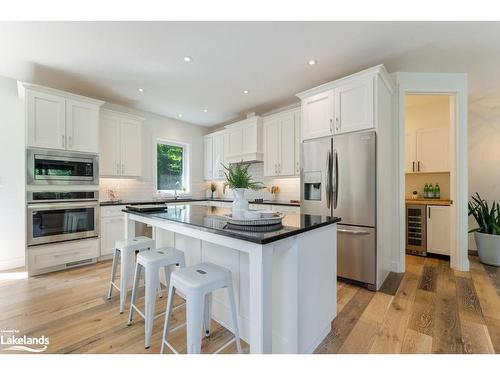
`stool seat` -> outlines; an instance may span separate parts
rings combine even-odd
[[[162,248],[153,250],[147,252],[143,252],[139,253],[137,257],[137,261],[144,266],[150,266],[148,265],[159,267],[171,265],[175,264],[179,264],[184,261],[184,253],[177,249],[171,247]]]
[[[143,236],[140,236],[132,238],[123,240],[117,240],[114,247],[122,251],[128,251],[135,250],[139,248],[144,249],[148,248],[151,249],[155,247],[155,242],[151,238]]]
[[[206,262],[174,271],[171,276],[171,280],[175,282],[179,289],[188,292],[191,290],[195,290],[203,294],[205,294],[214,290],[227,286],[227,280],[231,278],[231,272],[224,268],[209,262]]]

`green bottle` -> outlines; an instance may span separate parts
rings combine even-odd
[[[428,198],[428,184],[426,183],[424,187],[424,198]]]
[[[432,184],[433,183],[429,184],[428,191],[428,198],[434,198],[434,188]]]
[[[434,198],[439,199],[440,199],[440,188],[438,183],[435,184],[434,193]]]

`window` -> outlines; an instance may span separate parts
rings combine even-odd
[[[176,190],[181,191],[188,191],[189,189],[188,183],[187,162],[187,145],[168,141],[157,141],[157,191],[172,191]]]

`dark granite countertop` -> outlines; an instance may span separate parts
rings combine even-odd
[[[163,212],[141,213],[124,209],[123,212],[156,219],[173,221],[188,226],[205,231],[247,241],[259,244],[266,244],[312,230],[324,226],[340,222],[341,218],[316,215],[297,214],[291,213],[284,216],[282,229],[268,232],[250,232],[231,229],[226,228],[227,220],[222,216],[231,212],[229,208],[215,207],[209,207],[194,205],[176,205],[168,207],[168,211]]]
[[[99,206],[124,205],[138,205],[142,204],[171,203],[200,202],[206,201],[223,202],[233,202],[229,199],[217,198],[212,199],[210,198],[180,198],[178,199],[145,200],[115,201],[101,201]],[[293,203],[289,201],[271,201],[265,200],[261,202],[257,201],[249,201],[250,204],[257,204],[278,205],[300,207],[300,203]]]

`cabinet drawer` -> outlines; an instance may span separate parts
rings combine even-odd
[[[112,206],[101,206],[100,209],[101,217],[108,217],[113,216],[124,215],[123,214],[122,210],[125,209],[126,205],[114,205]]]
[[[91,240],[86,240],[66,242],[55,244],[34,247],[28,249],[28,264],[30,271],[56,266],[87,259],[95,258],[99,257],[98,239],[89,239]]]

